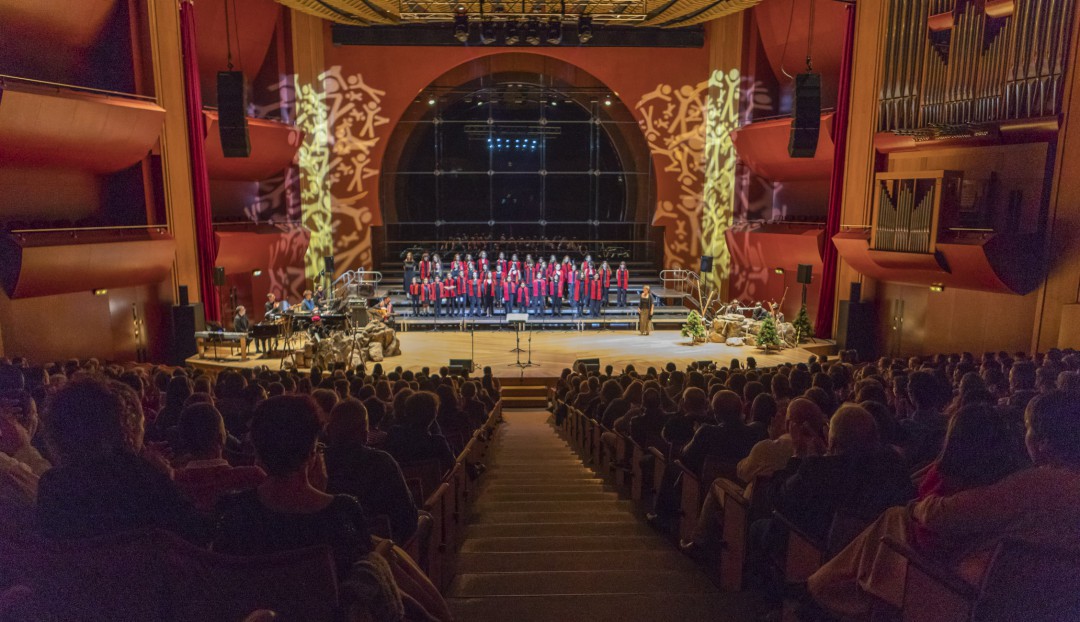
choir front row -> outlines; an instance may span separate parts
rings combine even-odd
[[[572,269],[572,264],[527,264],[520,268],[511,262],[505,272],[501,263],[495,266],[495,271],[456,269],[442,273],[437,270],[426,271],[422,261],[420,275],[412,277],[407,292],[414,316],[453,316],[492,317],[497,306],[509,313],[529,313],[542,317],[550,308],[552,316],[562,316],[564,305],[572,311],[575,318],[585,316],[597,317],[609,302],[608,295],[613,284],[616,289],[616,307],[627,307],[629,274],[624,261],[614,272],[605,264],[595,268],[587,262],[581,270]]]

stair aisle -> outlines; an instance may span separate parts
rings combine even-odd
[[[633,515],[629,501],[619,500],[577,457],[548,421],[550,414],[542,410],[504,411],[505,424],[499,427],[496,440],[486,459],[488,470],[460,551],[458,570],[447,597],[458,622],[513,622],[570,621],[607,622],[675,620],[679,622],[753,620],[754,614],[738,595],[722,594],[698,567]]]

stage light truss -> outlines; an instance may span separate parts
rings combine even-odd
[[[597,2],[568,2],[564,4],[557,2],[462,2],[398,0],[396,8],[401,22],[451,22],[461,7],[472,18],[477,19],[481,17],[499,22],[533,19],[544,21],[555,19],[565,21],[576,21],[580,16],[587,15],[594,23],[631,24],[642,22],[648,17],[647,0],[604,0]]]

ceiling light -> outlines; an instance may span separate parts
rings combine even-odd
[[[434,106],[437,102],[437,101],[434,95],[430,95],[428,98],[427,103],[430,106]]]
[[[606,106],[611,106],[613,102],[612,103],[612,98],[610,94],[606,95],[603,101],[603,105]]]
[[[256,269],[252,271],[252,276],[254,277],[258,277],[262,275],[262,270],[258,269]]]
[[[102,296],[107,294],[108,290],[104,288],[101,288],[93,290],[93,294],[96,296]]]
[[[505,33],[505,45],[515,45],[520,42],[520,28],[517,20],[512,20],[507,23]]]
[[[939,283],[935,283],[930,286],[930,291],[938,293],[943,292],[945,288],[944,284]]]
[[[526,34],[525,39],[528,44],[536,46],[540,44],[541,40],[539,32],[540,27],[537,19],[529,19],[526,23]]]
[[[483,45],[490,45],[496,41],[495,23],[490,20],[485,20],[481,23],[480,36],[480,40]]]
[[[549,21],[546,36],[546,40],[549,44],[558,45],[562,42],[562,27],[561,20],[557,17],[552,17]]]
[[[460,43],[466,43],[469,36],[469,31],[468,16],[464,7],[464,6],[459,5],[456,10],[456,14],[454,18],[454,36]]]
[[[582,16],[579,18],[578,29],[578,39],[580,43],[584,44],[589,42],[593,37],[592,18],[588,16]]]
[[[779,267],[774,269],[774,273],[780,275],[786,274],[784,268]]]

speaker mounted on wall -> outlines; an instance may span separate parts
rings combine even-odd
[[[219,135],[223,153],[225,157],[248,157],[251,151],[245,112],[247,100],[243,73],[238,71],[220,71],[218,75],[218,113]]]
[[[221,266],[216,266],[213,271],[213,281],[214,285],[220,287],[226,285],[226,277],[225,268]]]
[[[335,267],[335,259],[333,255],[324,256],[324,269],[327,275],[332,277],[334,273]]]
[[[821,75],[817,73],[804,73],[796,75],[793,103],[792,120],[789,142],[789,155],[793,158],[813,158],[816,153],[819,138],[821,109]]]

